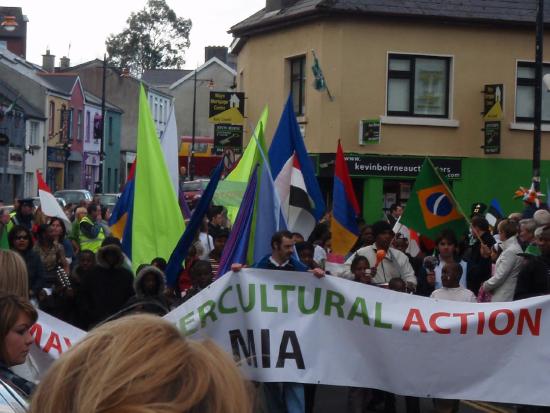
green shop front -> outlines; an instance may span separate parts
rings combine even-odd
[[[432,161],[447,178],[456,197],[466,213],[469,213],[471,205],[478,202],[489,203],[494,198],[498,200],[506,214],[524,209],[521,201],[512,199],[514,192],[519,186],[528,187],[531,181],[531,161],[495,158],[432,157]],[[414,181],[420,170],[425,157],[417,156],[401,156],[345,153],[346,160],[357,198],[361,206],[363,218],[369,223],[379,220],[394,202],[405,205],[410,196]],[[331,153],[310,154],[328,206],[332,205],[332,188],[335,154]],[[546,177],[550,178],[550,161],[542,161],[542,192],[546,194]]]

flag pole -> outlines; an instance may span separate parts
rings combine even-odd
[[[460,205],[456,199],[453,192],[451,190],[448,185],[446,181],[441,175],[439,169],[435,166],[431,160],[431,158],[427,157],[427,159],[430,164],[447,191],[455,204],[459,212],[462,214],[469,226],[471,225],[471,221],[468,216],[464,213]]]

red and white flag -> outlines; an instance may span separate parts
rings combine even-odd
[[[313,215],[313,203],[307,191],[300,165],[298,158],[295,152],[286,162],[275,180],[275,184],[281,201],[281,206],[287,222],[287,226],[290,231],[300,233],[306,240],[315,227],[316,221]]]
[[[36,172],[41,207],[42,211],[46,216],[51,217],[57,217],[61,219],[70,227],[70,221],[56,199],[53,195],[51,190],[44,180],[40,171],[38,169]]]

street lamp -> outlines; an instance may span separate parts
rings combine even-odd
[[[213,87],[214,83],[213,79],[197,79],[197,69],[195,69],[193,79],[194,79],[193,96],[192,124],[192,135],[191,150],[188,156],[188,176],[190,181],[194,180],[194,174],[195,170],[194,165],[194,158],[196,131],[196,101],[197,81],[205,81],[209,82],[209,88]]]

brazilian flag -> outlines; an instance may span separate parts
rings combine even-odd
[[[445,180],[434,166],[430,159],[426,158],[411,192],[411,196],[407,203],[405,210],[400,221],[402,224],[431,239],[435,239],[442,230],[449,229],[453,231],[458,237],[462,236],[468,228],[468,223],[460,207],[449,188]]]

